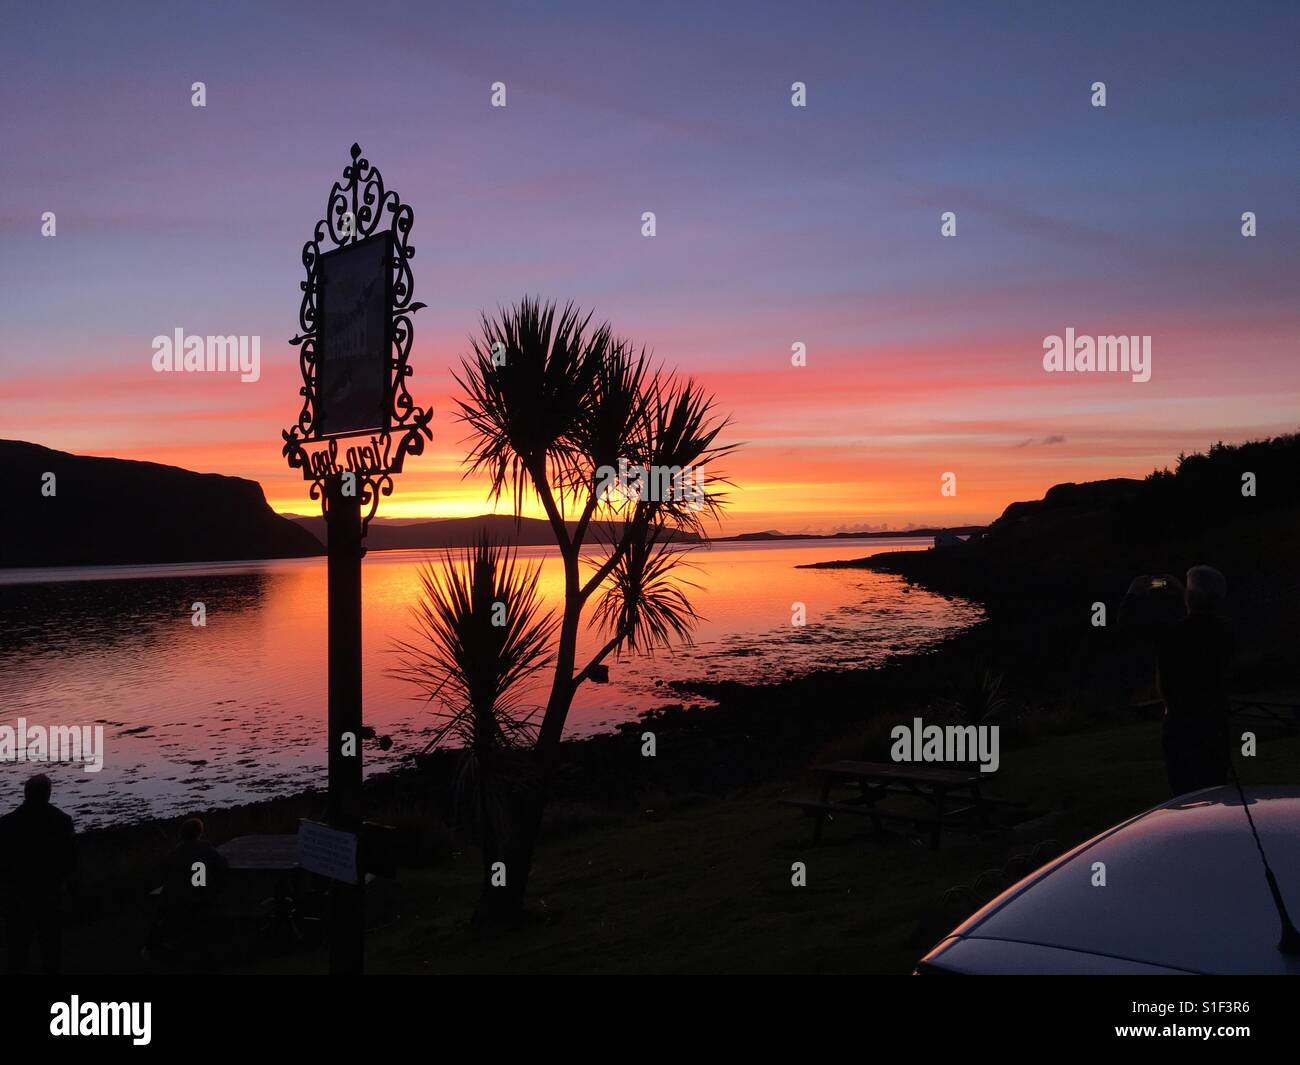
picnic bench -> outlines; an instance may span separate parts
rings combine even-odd
[[[928,830],[932,849],[939,849],[943,828],[991,827],[991,811],[998,806],[1024,807],[1026,801],[992,798],[982,792],[985,775],[976,768],[945,768],[907,763],[880,763],[850,760],[841,760],[811,767],[811,771],[821,777],[821,791],[818,801],[781,799],[780,804],[798,808],[815,818],[814,843],[820,843],[825,823],[839,813],[869,817],[876,833],[883,832],[883,821],[907,823]],[[904,796],[919,800],[925,811],[919,814],[880,808],[879,800],[892,796]],[[834,794],[847,789],[848,795]]]

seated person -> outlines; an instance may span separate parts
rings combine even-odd
[[[181,825],[179,842],[165,860],[158,915],[149,936],[146,953],[153,951],[167,941],[192,932],[202,921],[213,913],[218,895],[224,886],[228,870],[228,862],[206,838],[203,822],[197,818],[189,818]]]

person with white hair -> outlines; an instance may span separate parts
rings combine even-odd
[[[1233,624],[1221,614],[1227,591],[1225,576],[1211,566],[1199,565],[1187,570],[1185,591],[1174,577],[1139,576],[1130,585],[1121,608],[1121,621],[1155,645],[1157,661],[1156,687],[1165,705],[1162,744],[1169,785],[1175,796],[1228,782],[1228,674],[1236,650]]]
[[[1200,565],[1187,570],[1185,600],[1188,613],[1213,613],[1221,607],[1226,596],[1226,582],[1222,573],[1210,566]]]

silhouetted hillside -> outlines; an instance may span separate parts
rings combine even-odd
[[[1095,625],[1095,604],[1105,604],[1112,620],[1131,579],[1140,574],[1170,574],[1181,580],[1189,567],[1204,563],[1218,568],[1227,577],[1226,613],[1233,618],[1238,631],[1237,688],[1243,691],[1300,671],[1300,568],[1294,557],[1300,538],[1300,437],[1289,435],[1235,446],[1217,444],[1206,453],[1180,457],[1176,469],[1156,471],[1143,480],[1121,479],[1053,486],[1041,500],[1012,503],[979,539],[945,548],[907,553],[893,552],[819,567],[860,567],[896,573],[937,592],[976,599],[987,607],[991,624],[987,634],[990,659],[1049,676],[1053,692],[1106,684],[1108,700],[1128,680],[1124,662],[1139,662],[1115,624]],[[1245,474],[1254,474],[1255,494],[1242,494]]]
[[[1252,540],[1252,530],[1288,528],[1300,501],[1300,436],[1294,434],[1237,445],[1214,444],[1205,454],[1180,455],[1174,470],[1160,469],[1141,480],[1119,479],[1053,486],[1040,501],[1011,503],[970,551],[984,560],[1102,572],[1145,558],[1163,558],[1176,568],[1188,551],[1237,553],[1234,545]],[[1262,553],[1282,566],[1281,541],[1274,549],[1266,547]]]
[[[1130,538],[1141,541],[1173,534],[1187,536],[1243,516],[1254,516],[1300,505],[1300,434],[1290,434],[1270,439],[1235,445],[1213,444],[1205,454],[1179,455],[1175,470],[1157,470],[1146,478],[1129,512],[1125,527]]]
[[[1068,483],[1052,486],[1041,500],[1011,503],[977,540],[938,553],[931,564],[956,570],[968,568],[989,584],[1028,584],[1042,580],[1051,588],[1094,582],[1099,575],[1128,573],[1134,564],[1162,565],[1160,572],[1177,572],[1193,560],[1214,562],[1205,555],[1235,558],[1263,532],[1269,531],[1256,556],[1276,569],[1279,578],[1300,568],[1289,564],[1293,540],[1286,534],[1300,509],[1300,436],[1290,435],[1239,445],[1214,444],[1206,454],[1181,455],[1174,470],[1161,469],[1142,480],[1119,478],[1080,484]]]
[[[785,533],[774,530],[711,538],[717,542],[761,542],[800,539],[831,540],[854,539],[894,539],[902,537],[932,537],[944,531],[959,536],[968,536],[984,530],[985,526],[971,525],[947,528],[914,526],[905,529],[855,532],[840,532],[824,534],[808,533]]]
[[[309,533],[271,510],[258,483],[240,478],[200,473],[153,463],[73,455],[24,442],[0,440],[0,466],[5,472],[9,501],[0,530],[0,567],[186,562],[293,557],[321,554],[321,547]],[[54,474],[54,495],[46,496],[42,491],[48,473]]]
[[[481,515],[476,517],[439,519],[418,522],[377,518],[371,522],[364,542],[367,550],[428,549],[468,546],[476,542],[484,532],[495,542],[526,546],[554,546],[555,539],[549,522],[543,519],[527,518],[516,519],[509,515]],[[324,517],[291,515],[287,517],[310,532],[322,545],[326,538]],[[695,533],[676,533],[673,538],[683,542],[699,542]],[[568,523],[571,532],[575,523]]]

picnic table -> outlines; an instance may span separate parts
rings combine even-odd
[[[316,921],[307,874],[300,864],[297,834],[292,833],[247,835],[232,839],[216,848],[226,859],[231,872],[236,874],[230,887],[231,907],[244,936],[250,943],[274,940],[284,943],[297,943],[304,938],[306,925]]]
[[[982,792],[985,775],[977,769],[945,768],[907,763],[880,763],[850,760],[841,760],[811,767],[811,771],[821,777],[821,797],[815,801],[781,799],[780,804],[798,808],[815,817],[814,843],[820,842],[826,821],[839,813],[867,816],[876,832],[883,832],[883,821],[905,822],[929,829],[931,848],[938,849],[943,828],[967,827],[974,824],[981,828],[991,827],[991,810],[998,806],[1025,806],[1025,801],[991,798]],[[917,814],[879,808],[879,800],[891,796],[907,796],[921,801],[925,812]],[[849,790],[849,795],[835,795],[836,790]]]
[[[263,871],[288,872],[299,867],[297,838],[296,834],[257,834],[234,838],[216,848],[226,859],[232,871]]]

